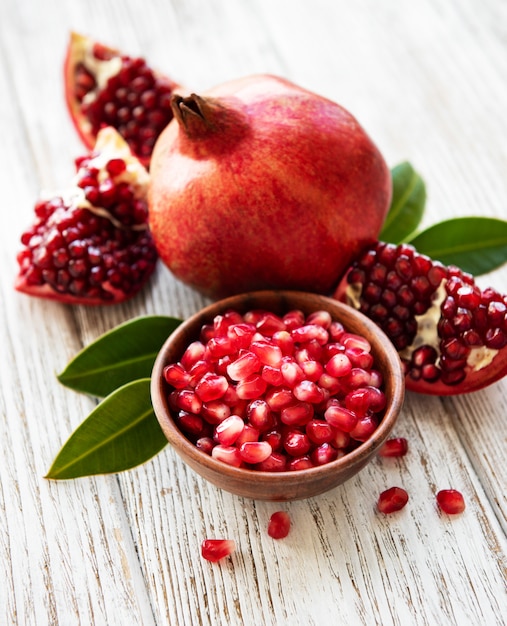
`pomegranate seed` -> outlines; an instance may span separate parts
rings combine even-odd
[[[367,414],[359,418],[355,426],[349,433],[350,436],[357,441],[364,442],[368,440],[375,431],[378,425],[377,418],[373,415]]]
[[[279,367],[281,365],[283,354],[279,345],[266,341],[253,341],[250,345],[250,349],[256,356],[263,365],[269,366],[275,368]]]
[[[294,386],[293,393],[296,398],[297,399],[303,402],[309,402],[313,404],[317,404],[323,401],[324,397],[322,390],[313,382],[308,380],[303,380]]]
[[[208,371],[200,380],[195,387],[195,392],[203,402],[208,402],[213,400],[217,400],[222,397],[223,397],[227,390],[229,385],[226,378],[223,376],[216,375]]]
[[[358,421],[358,417],[356,413],[348,409],[337,404],[333,404],[327,408],[324,414],[325,419],[331,426],[339,429],[345,432],[349,432],[354,429]]]
[[[278,452],[273,452],[266,460],[260,463],[256,466],[258,470],[270,472],[276,472],[285,471],[287,467],[287,456]]]
[[[338,458],[338,450],[328,443],[324,443],[314,449],[311,453],[311,458],[312,462],[315,466],[322,465],[326,464],[335,460]]]
[[[271,445],[266,441],[248,441],[241,444],[239,448],[239,453],[244,462],[251,464],[261,463],[271,456],[272,452]]]
[[[267,531],[269,536],[275,539],[281,539],[287,537],[290,531],[291,525],[291,521],[289,515],[286,511],[275,511],[271,516],[268,525]]]
[[[163,373],[166,382],[172,386],[177,389],[183,389],[189,384],[190,380],[190,376],[183,366],[179,363],[175,363],[177,364],[172,364],[165,367]]]
[[[241,381],[246,379],[260,370],[261,366],[261,362],[257,356],[253,352],[247,351],[243,351],[238,358],[227,367],[227,374],[232,380]]]
[[[215,432],[218,442],[224,446],[231,446],[238,438],[243,430],[245,425],[241,417],[237,415],[231,415],[217,425]]]
[[[334,434],[333,428],[327,421],[319,419],[312,419],[306,424],[305,431],[309,439],[313,444],[320,445],[324,443],[328,443],[332,441]]]
[[[219,424],[231,415],[231,407],[223,401],[212,401],[203,403],[201,410],[201,415],[208,423],[213,424]]]
[[[285,356],[280,368],[282,375],[286,383],[289,387],[293,387],[304,379],[304,374],[302,370],[298,364],[294,361],[290,360]]]
[[[288,454],[295,457],[305,455],[310,450],[311,442],[306,434],[297,430],[287,432],[284,438],[283,443],[284,448]]]
[[[248,442],[255,442],[259,441],[259,437],[260,435],[259,431],[250,425],[249,424],[245,424],[243,429],[240,434],[236,440],[235,445],[240,448],[242,444]]]
[[[379,457],[398,457],[405,456],[408,451],[408,443],[406,439],[402,437],[387,439],[380,449],[378,453]]]
[[[407,504],[409,497],[407,492],[403,489],[399,487],[391,487],[380,494],[377,504],[377,507],[379,511],[385,514],[389,514],[401,510]]]
[[[264,400],[254,400],[249,405],[247,412],[247,417],[249,424],[260,432],[264,432],[270,429],[275,425],[275,421],[268,403]]]
[[[239,399],[255,399],[259,397],[266,391],[267,387],[267,383],[259,376],[254,375],[249,378],[239,381],[236,389]]]
[[[311,404],[303,402],[298,402],[282,409],[280,413],[280,419],[282,423],[291,426],[304,425],[314,416],[314,410]]]
[[[236,467],[240,467],[243,462],[238,449],[234,446],[225,446],[218,444],[213,447],[212,454],[211,456],[215,459],[223,462],[229,465]]]
[[[177,393],[176,398],[176,403],[179,408],[188,412],[197,414],[200,413],[202,406],[202,402],[195,392],[187,389],[183,389]]]
[[[446,489],[438,492],[436,498],[438,505],[442,511],[448,514],[461,514],[465,509],[465,504],[463,496],[460,492],[454,489]]]
[[[195,444],[197,448],[206,454],[211,455],[212,451],[216,444],[211,437],[200,437]]]
[[[339,353],[341,354],[336,354],[326,363],[325,368],[328,373],[332,376],[337,378],[345,376],[351,372],[352,368],[352,364],[348,356],[343,353]]]
[[[226,539],[204,539],[201,545],[201,554],[203,558],[211,562],[216,562],[228,556],[234,552],[236,547],[234,540]]]
[[[314,467],[313,463],[310,457],[306,455],[297,457],[291,459],[289,458],[286,469],[289,471],[298,471]]]

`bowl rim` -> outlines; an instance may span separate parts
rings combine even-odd
[[[194,464],[205,468],[214,473],[226,474],[231,478],[243,480],[249,478],[259,483],[270,483],[274,480],[308,480],[315,475],[336,471],[360,464],[383,444],[397,420],[403,406],[405,394],[404,374],[400,357],[393,344],[384,332],[371,320],[361,312],[335,299],[324,295],[307,292],[284,290],[263,290],[240,294],[216,301],[199,310],[181,323],[166,340],[158,353],[153,366],[150,386],[152,402],[155,414],[168,441],[178,454],[182,453],[191,459]],[[339,318],[352,318],[359,324],[363,326],[374,339],[371,350],[376,353],[380,350],[384,352],[386,361],[391,367],[390,375],[383,383],[390,386],[389,392],[390,402],[380,422],[371,437],[343,456],[325,464],[295,471],[289,470],[273,472],[229,465],[198,449],[178,427],[165,400],[164,389],[166,385],[162,375],[163,369],[168,363],[166,353],[175,340],[182,336],[187,336],[195,326],[200,328],[205,322],[209,322],[219,310],[234,309],[233,303],[237,303],[240,297],[244,302],[242,308],[248,308],[248,302],[269,296],[280,298],[282,303],[285,299],[296,299],[318,298],[320,302],[340,312]]]

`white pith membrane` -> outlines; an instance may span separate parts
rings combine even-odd
[[[150,176],[144,167],[132,153],[128,145],[118,132],[113,127],[106,127],[99,131],[93,152],[98,154],[90,159],[85,167],[99,170],[98,177],[99,183],[111,177],[106,169],[107,163],[113,159],[120,159],[125,162],[126,168],[122,173],[114,177],[115,184],[124,182],[133,187],[135,198],[146,198]],[[87,200],[84,190],[78,186],[79,176],[78,172],[71,187],[55,192],[45,192],[41,194],[41,199],[49,200],[57,196],[62,198],[67,207],[85,208],[96,215],[109,219],[116,228],[140,231],[148,228],[147,223],[131,225],[127,226],[113,216],[106,208],[93,205]],[[58,210],[55,214],[55,220],[57,221]]]
[[[114,56],[108,60],[98,59],[93,52],[93,42],[88,38],[82,35],[76,33],[72,33],[72,42],[74,53],[74,58],[75,64],[82,63],[87,70],[94,76],[96,83],[95,89],[89,91],[82,100],[82,104],[87,104],[95,100],[98,92],[106,86],[109,79],[118,74],[122,67],[122,60],[120,55]]]
[[[435,365],[440,368],[440,339],[438,329],[438,323],[441,317],[441,306],[447,295],[445,287],[447,280],[443,279],[433,295],[431,305],[424,314],[413,316],[417,323],[417,332],[412,344],[399,352],[401,358],[410,362],[413,354],[417,349],[425,345],[429,346],[435,349],[438,355]],[[471,348],[466,362],[472,371],[476,372],[490,365],[499,351],[485,346],[476,346]],[[364,286],[360,283],[353,283],[346,286],[346,293],[347,303],[357,309],[360,309],[360,297]]]

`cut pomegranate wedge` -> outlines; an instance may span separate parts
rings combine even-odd
[[[378,324],[395,344],[405,366],[407,390],[436,395],[454,395],[478,390],[504,377],[507,373],[507,297],[490,288],[482,290],[476,285],[473,277],[454,266],[447,267],[419,253],[411,246],[406,244],[396,245],[379,242],[365,251],[348,271],[335,292],[335,297],[357,308]]]
[[[65,63],[65,96],[72,119],[79,134],[89,149],[94,145],[98,131],[105,126],[113,126],[125,138],[133,153],[148,167],[155,140],[173,116],[170,104],[171,95],[177,84],[153,69],[141,58],[133,58],[73,31],[70,37]]]
[[[20,292],[73,304],[97,305],[118,303],[132,297],[145,283],[155,268],[157,255],[147,224],[147,203],[146,198],[149,175],[138,159],[133,156],[127,144],[113,128],[105,128],[99,132],[94,152],[76,160],[77,174],[71,186],[67,189],[39,200],[35,206],[35,222],[21,236],[22,249],[17,256],[20,270],[14,287]]]

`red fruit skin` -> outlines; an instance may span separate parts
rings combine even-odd
[[[278,77],[259,75],[230,82],[210,90],[202,104],[206,120],[184,109],[164,130],[155,145],[150,166],[152,175],[149,224],[160,256],[176,277],[213,299],[263,288],[285,288],[327,293],[335,286],[343,271],[362,248],[377,239],[389,206],[391,197],[391,175],[383,157],[356,119],[340,106]]]

